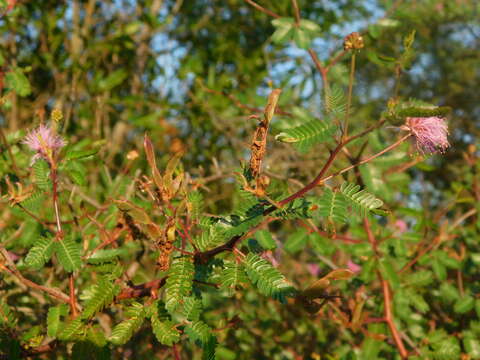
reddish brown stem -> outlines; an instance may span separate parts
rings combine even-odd
[[[308,192],[317,186],[321,181],[324,175],[333,163],[334,160],[342,148],[348,142],[340,142],[337,146],[331,153],[329,157],[317,176],[316,176],[314,180],[304,187],[295,193],[280,201],[278,205],[283,206],[296,199],[301,197]]]
[[[181,360],[181,356],[176,344],[173,344],[172,346],[172,350],[175,360]]]
[[[384,279],[382,277],[380,273],[377,274],[381,282],[384,300],[384,318],[392,334],[393,339],[402,359],[406,359],[408,357],[408,353],[404,346],[403,342],[399,333],[395,325],[394,320],[392,308],[392,299],[390,290],[388,282]],[[377,258],[380,256],[378,249],[378,243],[373,233],[369,222],[366,217],[364,220],[364,228],[367,234],[368,239]]]
[[[78,315],[76,302],[75,295],[75,291],[74,278],[73,274],[70,274],[69,277],[69,291],[70,289],[69,296],[69,303],[72,316],[75,317]]]
[[[391,295],[388,282],[382,278],[382,287],[384,299],[384,314],[386,323],[387,323],[392,334],[393,339],[402,359],[408,359],[408,353],[404,346],[403,342],[399,333],[394,323],[392,308],[392,302]]]
[[[116,298],[116,300],[121,300],[125,299],[136,298],[144,296],[149,296],[152,290],[156,290],[164,286],[166,282],[167,277],[163,277],[163,278],[155,280],[145,283],[138,285],[131,286],[130,288],[123,289],[120,293]]]
[[[69,303],[69,297],[64,293],[59,290],[40,285],[24,277],[20,274],[16,268],[14,270],[7,267],[1,264],[0,265],[0,270],[3,270],[18,278],[22,283],[28,287],[38,291],[44,292],[57,299],[65,303]]]
[[[366,231],[368,240],[373,250],[376,257],[380,256],[379,255],[378,248],[378,244],[371,229],[369,222],[367,218],[364,218],[364,222],[363,220],[365,231]]]

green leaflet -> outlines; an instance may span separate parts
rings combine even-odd
[[[28,79],[21,68],[16,67],[6,73],[5,78],[7,86],[15,91],[19,96],[23,97],[28,96],[31,92],[31,87],[30,83]]]
[[[361,216],[365,216],[369,212],[382,206],[384,203],[373,195],[364,190],[360,190],[360,186],[348,182],[344,182],[341,186],[340,190],[354,210]]]
[[[326,186],[322,195],[317,202],[319,215],[326,218],[330,221],[341,223],[347,223],[347,203],[345,197],[339,192],[335,192],[328,188]]]
[[[304,219],[311,218],[311,211],[310,213],[311,202],[302,197],[291,202],[286,206],[281,209],[277,210],[273,213],[273,216],[280,217],[285,220]]]
[[[188,193],[187,197],[189,204],[190,205],[188,205],[191,216],[193,220],[198,220],[200,217],[203,211],[203,207],[204,203],[203,195],[198,191],[193,191]]]
[[[263,295],[270,296],[281,301],[284,301],[285,297],[293,294],[295,290],[291,284],[287,282],[284,276],[266,260],[255,254],[249,253],[246,258],[245,263],[246,272],[251,281]]]
[[[122,345],[126,343],[141,326],[146,316],[144,307],[141,303],[134,302],[127,309],[125,312],[126,317],[128,318],[115,326],[109,339],[113,343],[117,345]]]
[[[92,148],[94,149],[78,150],[69,150],[65,155],[65,160],[69,161],[74,160],[86,158],[94,155],[99,152],[99,148]]]
[[[182,312],[183,314],[188,320],[193,321],[197,321],[199,318],[203,308],[201,299],[193,297],[187,297],[183,299],[183,307]]]
[[[0,328],[4,326],[6,327],[13,328],[16,324],[16,319],[12,311],[11,311],[9,306],[4,299],[0,299]]]
[[[460,358],[460,354],[461,350],[458,340],[454,337],[450,336],[442,339],[443,340],[433,343],[433,358],[436,360],[456,360]]]
[[[333,134],[336,130],[335,126],[317,119],[315,119],[297,127],[288,129],[276,135],[275,139],[282,142],[293,143],[297,150],[304,152],[308,151],[313,145],[331,140]]]
[[[82,321],[80,317],[79,317],[75,319],[66,324],[60,332],[59,332],[57,337],[61,340],[71,340],[76,337],[80,335],[84,331],[85,325]]]
[[[288,237],[284,244],[284,250],[290,254],[295,254],[304,249],[307,244],[308,239],[308,235],[306,230],[303,228],[299,228],[291,234]]]
[[[50,179],[50,167],[46,161],[42,159],[38,159],[32,166],[34,177],[34,183],[42,190],[47,191],[52,189],[52,183]]]
[[[98,264],[112,261],[117,259],[117,257],[123,255],[127,253],[128,252],[124,249],[116,248],[118,249],[102,249],[98,250],[87,259],[87,262],[93,264]]]
[[[44,265],[51,257],[55,248],[55,242],[54,238],[42,237],[30,250],[27,255],[25,259],[25,265],[34,269],[37,270],[43,267]]]
[[[343,91],[341,87],[337,85],[333,85],[332,87],[325,87],[325,112],[329,115],[335,118],[341,118],[345,116],[347,104],[346,98]]]
[[[65,304],[61,304],[61,305],[49,308],[47,316],[47,332],[48,336],[52,337],[56,337],[58,331],[60,327],[61,321],[60,323],[61,317],[66,315],[68,311],[68,306]]]
[[[183,256],[174,259],[170,267],[168,276],[165,287],[165,300],[166,308],[170,313],[174,312],[183,300],[183,298],[189,295],[191,291],[194,273],[194,268],[193,259],[188,256]]]
[[[255,237],[259,243],[262,247],[263,248],[267,250],[272,250],[276,249],[277,245],[270,232],[266,230],[260,230],[255,233]]]
[[[46,198],[44,191],[34,191],[28,198],[20,202],[21,207],[22,207],[31,212],[35,212],[35,213],[39,211],[43,203]]]
[[[216,247],[224,242],[224,237],[222,233],[222,228],[218,225],[211,225],[204,228],[201,234],[200,234],[194,238],[195,245],[197,246],[200,251],[204,251]]]
[[[185,327],[185,332],[189,337],[193,341],[203,348],[202,360],[215,360],[215,352],[217,343],[217,339],[213,334],[211,328],[205,323],[201,321],[197,321]]]
[[[220,275],[221,288],[229,290],[232,293],[238,285],[242,283],[246,283],[248,279],[246,274],[243,268],[243,265],[236,262],[228,261],[224,261],[224,267]]]
[[[82,313],[82,318],[89,318],[102,309],[107,305],[111,303],[120,290],[119,286],[115,284],[110,280],[106,277],[101,277],[96,285],[94,286],[92,295],[85,305],[85,309]]]
[[[87,183],[87,170],[85,166],[81,163],[77,161],[72,161],[68,162],[64,169],[64,173],[67,174],[70,179],[76,184],[80,186],[85,186]]]
[[[54,246],[55,248],[55,252],[60,263],[64,268],[68,272],[72,272],[80,268],[81,264],[80,248],[73,238],[74,237],[69,236],[55,242]]]
[[[201,345],[207,344],[212,336],[212,330],[207,324],[202,321],[197,321],[185,327],[185,333],[189,335],[189,338],[193,341],[197,342]]]
[[[151,323],[153,331],[158,341],[163,344],[168,346],[172,345],[180,340],[180,332],[176,329],[175,325],[172,321],[168,320],[164,321],[160,321],[157,316],[151,316]]]

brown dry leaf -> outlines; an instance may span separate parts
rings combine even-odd
[[[274,114],[275,110],[282,89],[274,89],[269,95],[266,107],[265,107],[263,119],[259,122],[258,126],[254,134],[251,146],[250,170],[254,179],[259,175],[261,168],[261,164],[266,152],[267,142],[267,136],[269,124]]]
[[[149,165],[150,165],[152,172],[153,179],[156,185],[159,189],[163,189],[163,180],[161,175],[157,167],[153,145],[151,141],[147,135],[145,133],[144,142],[144,147]]]

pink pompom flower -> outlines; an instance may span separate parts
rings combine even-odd
[[[347,264],[347,268],[356,274],[360,273],[362,269],[363,268],[359,265],[350,260],[348,260]]]
[[[423,153],[428,153],[432,154],[438,152],[444,152],[450,145],[447,138],[448,133],[448,127],[444,118],[438,117],[408,117],[405,124],[400,128],[409,131],[415,137],[417,149]]]
[[[66,143],[60,136],[55,133],[53,129],[48,126],[41,124],[39,127],[31,131],[27,134],[25,138],[22,142],[30,148],[35,154],[32,158],[32,163],[38,159],[42,158],[46,160],[52,164],[55,155]]]

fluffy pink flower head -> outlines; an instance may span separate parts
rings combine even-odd
[[[408,117],[405,124],[400,128],[411,132],[415,138],[417,149],[423,153],[429,153],[444,152],[450,145],[447,138],[448,132],[448,127],[444,119],[439,117]]]
[[[42,158],[46,160],[51,163],[56,152],[66,144],[64,140],[59,136],[48,126],[42,124],[34,130],[30,131],[22,142],[28,146],[35,154],[32,158],[32,163],[38,159]]]
[[[353,272],[357,274],[361,272],[362,268],[361,266],[355,263],[350,260],[347,263],[347,268]]]

